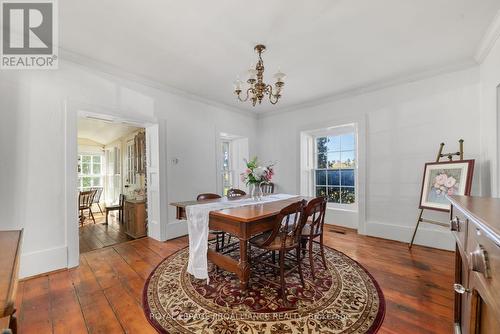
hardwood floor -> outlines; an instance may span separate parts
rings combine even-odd
[[[162,259],[187,245],[187,238],[183,237],[163,243],[147,238],[132,241],[82,254],[79,267],[27,280],[20,283],[17,299],[20,333],[155,333],[149,325],[141,308],[142,288],[149,274]],[[380,284],[386,299],[386,316],[379,333],[401,334],[406,333],[452,333],[453,281],[454,255],[450,252],[416,246],[409,252],[406,244],[375,238],[357,235],[354,231],[348,231],[345,235],[327,231],[325,235],[325,243],[345,253],[365,266]]]
[[[104,225],[105,219],[105,215],[98,211],[93,213],[97,224],[93,223],[92,219],[86,218],[84,225],[79,227],[79,246],[81,254],[97,249],[133,240],[124,233],[123,227],[118,220],[118,212],[113,212],[109,214],[109,218],[108,225]]]

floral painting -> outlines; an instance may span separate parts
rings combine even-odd
[[[465,160],[463,161],[451,162],[430,163],[426,164],[425,168],[423,186],[421,198],[420,208],[435,209],[435,210],[448,211],[450,206],[447,196],[458,195],[469,195],[472,179],[472,173],[474,160]]]

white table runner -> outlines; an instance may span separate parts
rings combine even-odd
[[[188,222],[189,244],[189,257],[187,271],[198,279],[208,279],[208,265],[207,261],[208,241],[209,227],[208,229],[209,217],[209,212],[214,211],[245,206],[260,204],[297,197],[297,195],[281,194],[271,194],[273,195],[264,196],[261,200],[257,200],[249,198],[238,200],[228,200],[225,196],[222,201],[203,204],[190,205],[186,207],[186,214]]]

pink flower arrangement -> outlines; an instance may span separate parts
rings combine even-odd
[[[240,174],[242,181],[248,185],[253,184],[260,184],[264,182],[270,182],[274,174],[274,170],[273,168],[274,164],[268,164],[264,166],[259,165],[257,157],[254,157],[252,160],[248,161],[245,159],[246,166],[246,170]]]

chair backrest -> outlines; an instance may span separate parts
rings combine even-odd
[[[95,194],[95,190],[89,190],[87,191],[81,191],[79,194],[79,206],[88,208],[92,205],[94,196]]]
[[[310,235],[318,235],[323,232],[324,222],[326,210],[327,202],[327,197],[317,197],[309,202],[304,210],[303,221],[304,225],[309,220],[310,230]]]
[[[197,201],[207,200],[212,199],[217,199],[221,198],[221,196],[217,194],[211,193],[202,193],[197,196]]]
[[[90,190],[94,190],[96,191],[95,195],[93,199],[93,203],[99,203],[100,201],[101,196],[103,191],[103,187],[92,187],[94,188],[90,188]]]
[[[227,191],[227,196],[228,198],[232,198],[244,196],[246,195],[246,192],[242,190],[234,188],[232,188]]]
[[[119,206],[123,207],[125,199],[125,195],[124,194],[120,194],[119,197]]]
[[[268,194],[272,194],[274,193],[274,189],[275,187],[274,183],[270,182],[265,182],[267,183],[262,183],[260,186],[261,190],[264,195]]]
[[[267,240],[261,245],[266,246],[272,243],[278,236],[281,240],[281,247],[285,249],[285,246],[298,246],[299,244],[301,232],[304,225],[304,221],[302,218],[305,207],[307,203],[305,199],[291,204],[280,211],[275,220],[273,230]]]

